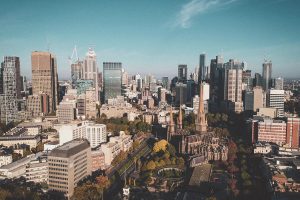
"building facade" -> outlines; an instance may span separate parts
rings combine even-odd
[[[3,61],[1,65],[0,74],[1,78],[0,79],[0,88],[1,86],[0,93],[0,103],[1,101],[0,110],[0,119],[2,123],[9,124],[7,123],[18,121],[17,112],[18,114],[18,104],[17,100],[21,98],[21,85],[20,66],[20,62],[19,57],[7,56],[5,56]]]
[[[49,183],[48,185],[50,190],[58,191],[63,192],[68,199],[74,194],[74,189],[79,181],[88,176],[91,175],[92,170],[91,167],[91,150],[90,146],[86,140],[74,140],[67,143],[52,150],[48,157],[49,173]]]
[[[121,92],[122,76],[122,63],[110,62],[104,62],[103,64],[104,92],[104,101],[106,102],[108,99],[115,98],[118,96],[121,96]]]
[[[33,95],[40,95],[41,93],[47,95],[50,99],[44,98],[44,100],[48,101],[41,105],[49,105],[49,110],[50,113],[56,111],[56,108],[58,104],[58,81],[57,66],[56,57],[52,54],[48,52],[42,52],[34,51],[36,52],[32,52],[31,56],[32,70],[32,91]],[[48,109],[43,109],[43,113],[44,112]]]

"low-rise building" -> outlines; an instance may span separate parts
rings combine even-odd
[[[76,122],[62,125],[59,129],[59,137],[60,145],[75,139],[82,138],[87,139],[90,143],[91,147],[94,148],[107,141],[107,136],[106,125],[102,124],[97,124],[93,122],[89,121],[82,121],[84,122],[79,121],[81,122]]]
[[[25,176],[26,170],[26,166],[31,160],[35,159],[35,155],[33,154],[30,155],[17,161],[11,163],[7,165],[0,167],[0,179],[1,179],[10,178],[8,179],[14,178],[18,178],[22,176]]]
[[[255,144],[254,147],[254,154],[267,154],[272,153],[272,146],[268,143],[263,143],[259,142]]]
[[[2,154],[4,155],[0,155],[0,167],[6,165],[10,164],[11,162],[12,164],[12,155],[8,155]]]
[[[36,148],[42,141],[41,135],[28,135],[28,131],[26,128],[16,127],[7,132],[2,136],[0,136],[0,144],[8,147],[16,145],[25,144],[30,146],[30,148]]]
[[[26,173],[25,175],[26,181],[31,181],[36,183],[40,183],[45,182],[43,183],[48,183],[48,166],[47,157],[40,157],[36,159],[29,162],[26,166]]]
[[[100,150],[94,150],[91,152],[92,162],[92,171],[95,171],[101,169],[101,170],[105,169],[105,158],[104,153]]]

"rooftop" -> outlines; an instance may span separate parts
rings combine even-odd
[[[58,148],[53,149],[49,155],[50,156],[57,157],[61,157],[68,158],[86,149],[90,148],[90,146],[87,140],[80,139],[76,139],[66,143],[61,146],[57,147]]]

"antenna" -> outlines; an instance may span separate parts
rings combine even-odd
[[[50,42],[48,37],[46,37],[47,48],[47,52],[50,52]]]

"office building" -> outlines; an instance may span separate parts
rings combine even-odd
[[[80,61],[79,60],[75,61],[75,62],[71,64],[71,74],[72,86],[75,87],[76,81],[81,79],[83,78],[82,74],[83,70],[83,61]]]
[[[17,115],[18,109],[18,104],[17,100],[21,98],[21,89],[20,66],[20,62],[19,57],[7,56],[5,56],[3,61],[1,65],[0,74],[1,74],[0,83],[1,88],[0,91],[2,94],[0,92],[0,103],[1,101],[0,110],[0,117],[1,122],[7,124],[11,122],[15,122],[19,120]]]
[[[299,148],[300,126],[300,118],[294,117],[288,117],[287,122],[287,128],[286,132],[287,136],[287,143],[288,147],[295,148]]]
[[[70,122],[75,119],[76,111],[76,100],[70,100],[68,101],[64,101],[60,102],[60,103],[58,107],[57,112],[58,121],[61,123],[66,123]]]
[[[181,64],[182,65],[178,65],[178,81],[180,82],[184,82],[184,84],[187,80],[187,65]]]
[[[199,65],[198,82],[200,83],[202,81],[206,81],[208,77],[207,76],[208,70],[207,72],[206,61],[206,54],[200,54]]]
[[[178,105],[186,104],[187,102],[187,84],[180,82],[176,83],[175,91],[176,93],[175,99],[175,103],[178,107]]]
[[[284,79],[281,77],[276,78],[274,80],[274,84],[273,85],[274,89],[279,90],[283,90]]]
[[[40,95],[41,93],[46,94],[49,98],[45,104],[49,105],[49,111],[50,113],[56,111],[56,108],[58,104],[58,83],[57,66],[56,59],[54,55],[48,52],[42,52],[34,51],[36,52],[32,52],[31,56],[32,68],[32,91],[33,95]]]
[[[223,99],[224,101],[224,82],[222,74],[223,70],[224,61],[222,56],[216,56],[216,58],[211,60],[210,67],[210,102],[211,100],[210,106],[210,110],[214,112],[216,112],[220,111],[220,103]]]
[[[95,89],[95,92],[96,100],[99,101],[99,91],[98,76],[98,72],[97,59],[95,51],[91,48],[89,48],[85,58],[84,60],[82,74],[82,79],[85,80],[91,80]]]
[[[162,84],[163,88],[168,89],[169,89],[169,78],[167,77],[162,77]]]
[[[280,120],[276,120],[265,118],[263,120],[258,122],[257,135],[258,141],[268,142],[272,142],[278,144],[278,145],[282,145],[286,143],[286,124],[284,121]]]
[[[243,69],[242,64],[232,59],[230,59],[228,63],[225,63],[223,76],[224,82],[224,99],[226,103],[227,101],[226,109],[229,111],[237,112],[241,112],[243,111],[242,90],[242,77]]]
[[[74,189],[79,181],[88,176],[91,175],[92,170],[91,169],[91,148],[89,144],[86,140],[73,140],[69,142],[52,150],[48,156],[49,172],[49,190],[55,190],[53,191],[63,192],[68,199],[70,199],[74,193]]]
[[[110,62],[105,62],[103,63],[104,85],[104,91],[103,89],[104,95],[104,97],[105,103],[108,99],[115,98],[118,96],[121,96],[121,92],[122,76],[122,63]]]
[[[244,102],[245,110],[251,110],[255,112],[260,108],[263,108],[264,104],[263,99],[264,101],[264,93],[262,89],[262,87],[258,86],[256,87],[254,87],[253,90],[249,90],[245,91],[245,98]]]
[[[272,108],[276,108],[277,110],[277,117],[284,117],[284,90],[280,90],[270,89],[267,93],[267,107]]]
[[[264,90],[266,91],[270,89],[272,85],[272,62],[270,61],[265,60],[265,62],[263,64],[262,81],[262,85]]]

